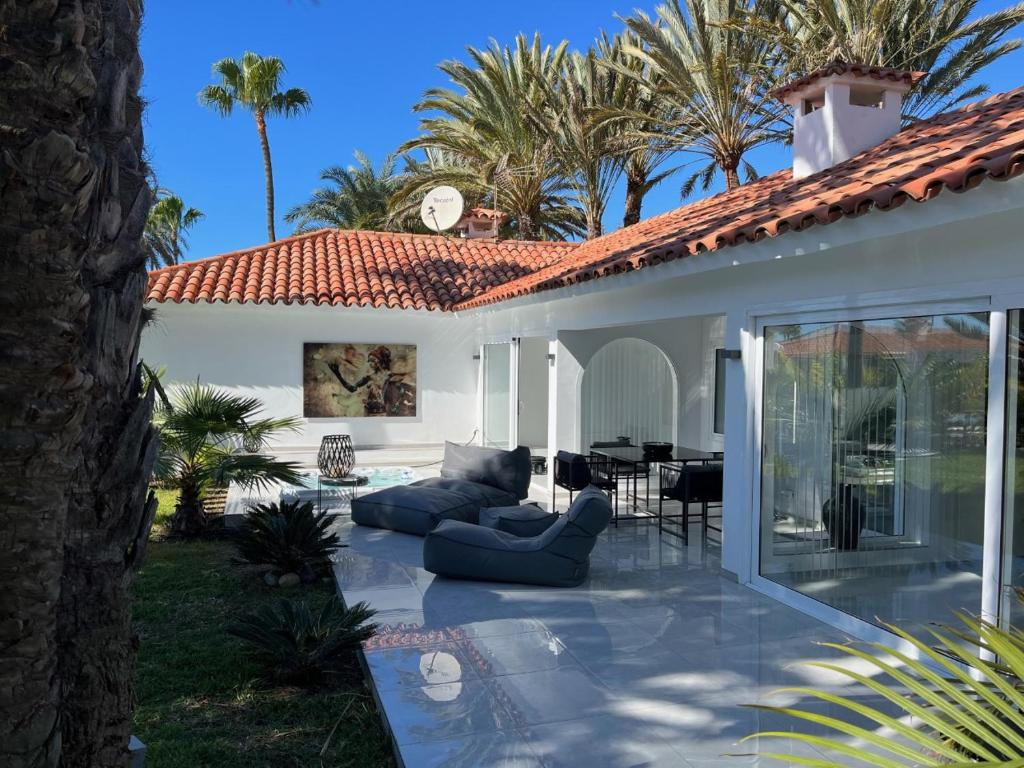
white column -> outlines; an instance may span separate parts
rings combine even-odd
[[[1005,439],[1006,343],[1006,328],[1007,314],[1005,310],[994,310],[990,314],[988,405],[986,440],[984,526],[981,616],[990,621],[996,621],[998,615],[1002,534]]]
[[[549,373],[548,438],[549,493],[552,487],[554,467],[554,457],[558,450],[577,451],[579,440],[579,414],[578,387],[582,371],[581,366],[569,349],[561,340],[556,339],[549,342],[549,354],[555,355]]]
[[[726,371],[723,519],[722,545],[722,568],[736,575],[741,584],[752,578],[752,550],[758,524],[758,513],[752,509],[753,485],[759,479],[753,477],[752,450],[753,446],[752,417],[756,369],[754,335],[747,325],[746,315],[741,311],[730,311],[726,317],[725,348],[741,350],[741,360],[727,360]]]

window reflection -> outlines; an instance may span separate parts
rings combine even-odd
[[[771,326],[765,330],[761,575],[864,619],[916,623],[951,620],[953,610],[980,610],[982,560],[988,340],[988,314],[960,314],[862,321]]]

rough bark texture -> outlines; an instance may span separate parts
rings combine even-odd
[[[723,168],[726,180],[726,187],[728,192],[738,188],[740,185],[740,181],[737,169],[739,165],[733,164],[725,164]]]
[[[624,227],[633,225],[640,221],[644,192],[643,188],[644,184],[644,180],[634,178],[627,176],[623,224]]]
[[[171,530],[173,534],[184,537],[193,537],[202,533],[207,528],[207,516],[199,487],[186,485],[179,489],[179,497],[174,516],[171,521]]]
[[[265,169],[266,209],[268,237],[270,242],[276,241],[275,226],[275,211],[273,172],[265,115],[257,111],[255,119],[259,136]]]
[[[520,240],[529,241],[534,241],[538,239],[538,233],[535,222],[535,218],[529,213],[523,212],[517,215],[517,229]]]
[[[157,445],[150,423],[151,399],[140,396],[140,378],[136,369],[145,273],[141,235],[150,200],[142,154],[139,37],[140,0],[0,0],[0,254],[5,272],[0,291],[0,766],[113,766],[125,763],[130,721],[132,646],[128,593],[132,572],[140,560],[156,503],[146,496],[146,482]]]

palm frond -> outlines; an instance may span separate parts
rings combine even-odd
[[[900,768],[904,766],[989,765],[1024,765],[1024,633],[964,614],[957,615],[963,628],[928,628],[923,638],[892,624],[882,624],[914,652],[880,643],[869,643],[862,646],[831,643],[822,644],[855,662],[849,665],[830,661],[811,661],[804,664],[848,679],[855,692],[843,695],[827,690],[803,687],[785,689],[784,693],[824,702],[840,713],[833,717],[802,708],[758,706],[762,710],[784,715],[833,735],[799,732],[763,732],[747,737],[788,739],[835,752],[872,765]],[[887,711],[865,701],[884,701]],[[997,662],[979,654],[979,647],[991,655]],[[873,727],[855,726],[858,721],[868,721]]]
[[[414,110],[432,114],[421,121],[421,135],[399,147],[399,152],[424,151],[428,160],[415,166],[415,172],[392,201],[392,211],[405,210],[419,190],[457,178],[462,194],[475,204],[487,203],[508,213],[520,239],[535,239],[541,235],[559,237],[579,233],[582,217],[572,202],[573,195],[567,172],[560,166],[554,140],[536,116],[544,114],[567,55],[567,44],[544,45],[537,34],[531,39],[519,34],[513,46],[500,46],[494,39],[486,49],[467,48],[469,62],[445,61],[438,66],[455,87],[429,89]]]

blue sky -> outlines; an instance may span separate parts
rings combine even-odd
[[[307,116],[270,122],[269,133],[275,172],[278,238],[292,233],[281,217],[288,208],[307,199],[325,166],[351,163],[353,150],[362,149],[376,162],[418,131],[418,117],[411,109],[426,88],[447,83],[435,65],[442,60],[463,57],[466,45],[485,46],[491,37],[507,43],[519,32],[540,32],[547,43],[568,39],[573,47],[586,48],[601,29],[614,33],[622,27],[615,14],[628,15],[637,5],[651,12],[657,3],[632,0],[521,0],[493,3],[450,0],[440,3],[279,0],[162,0],[147,3],[141,44],[145,70],[143,93],[148,102],[145,127],[146,148],[161,185],[172,189],[207,215],[190,236],[190,259],[260,244],[266,240],[263,169],[255,126],[250,114],[240,112],[225,120],[199,105],[195,94],[211,80],[211,63],[247,50],[281,57],[289,67],[283,84],[308,89],[314,106]],[[995,93],[1024,85],[1024,51],[1016,51],[989,69],[984,79]],[[644,216],[679,206],[679,179],[673,176],[645,199]],[[788,150],[774,147],[751,156],[759,171],[770,172],[788,164]],[[622,189],[611,200],[606,229],[621,224]],[[993,1],[979,3],[979,12],[991,12],[1007,4]]]

